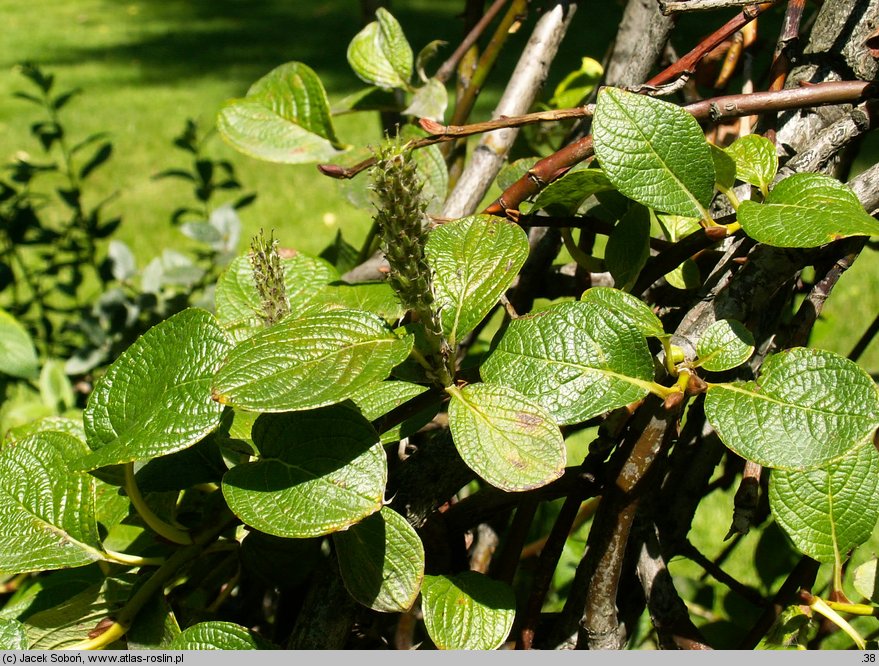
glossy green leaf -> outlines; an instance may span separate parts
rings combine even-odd
[[[274,162],[293,164],[328,160],[338,154],[340,146],[335,134],[325,90],[317,74],[307,66],[298,62],[290,62],[276,68],[255,83],[244,98],[229,100],[219,112],[217,127],[224,139],[239,151],[256,158]]]
[[[213,381],[213,396],[217,402],[256,411],[273,412],[311,409],[344,401],[365,385],[387,378],[392,368],[407,358],[413,343],[412,336],[398,338],[381,319],[370,313],[356,310],[332,310],[322,313],[313,313],[303,318],[289,317],[276,325],[261,331],[233,349]]]
[[[691,259],[687,259],[679,266],[665,275],[666,282],[674,288],[682,290],[689,290],[696,289],[701,286],[701,274],[698,265]]]
[[[709,146],[699,125],[692,115],[680,107],[657,99],[608,87],[599,91],[593,123],[595,153],[608,178],[620,192],[646,206],[665,212],[688,216],[702,217],[714,194],[715,173]]]
[[[770,140],[755,134],[750,134],[737,139],[724,151],[735,161],[735,176],[740,180],[760,188],[765,195],[768,191],[778,169],[778,159],[775,145]]]
[[[88,632],[107,617],[112,615],[129,599],[136,576],[132,573],[107,578],[86,588],[57,605],[46,608],[28,616],[25,621],[30,650],[57,650],[72,647],[86,640]],[[122,644],[118,641],[110,645],[110,649],[122,649]]]
[[[253,429],[253,440],[260,453],[258,460],[234,467],[224,477],[222,486],[224,495],[232,511],[248,525],[272,535],[293,538],[310,538],[345,529],[381,508],[387,476],[387,460],[377,434],[369,422],[355,410],[347,406],[338,405],[317,410],[265,415],[258,418]]]
[[[69,434],[82,442],[86,441],[85,431],[81,420],[64,417],[51,416],[35,420],[7,431],[5,435],[3,444],[10,444],[18,441],[30,435],[40,432],[55,431]]]
[[[85,443],[69,435],[58,432],[41,432],[26,437],[12,445],[0,448],[0,573],[16,573],[83,566],[103,557],[95,516],[95,480],[90,475],[72,470],[74,462],[89,451]]]
[[[879,222],[866,213],[853,191],[846,185],[826,175],[813,173],[797,173],[779,182],[771,191],[763,204],[745,200],[738,209],[738,219],[748,236],[759,242],[780,247],[816,247],[841,238],[859,235],[879,235]]]
[[[713,144],[709,144],[710,149],[715,171],[715,182],[718,188],[725,190],[732,188],[735,184],[737,164],[735,160],[726,152]]]
[[[769,494],[770,506],[775,519],[802,552],[820,562],[840,563],[846,558],[848,551],[860,545],[869,539],[879,516],[879,453],[869,440],[838,461],[827,466],[807,472],[783,470],[773,470],[770,475]]]
[[[532,207],[532,212],[536,210],[556,206],[561,207],[570,213],[574,213],[586,199],[596,193],[616,189],[601,169],[593,168],[581,168],[572,170],[561,178],[551,183],[539,193]]]
[[[633,205],[629,210],[617,223],[607,242],[605,253],[605,262],[614,280],[615,285],[618,289],[627,290],[632,287],[650,255],[649,241],[650,237],[650,218],[648,209],[639,205]]]
[[[223,621],[209,621],[199,623],[187,628],[176,637],[170,644],[167,649],[172,650],[185,650],[190,651],[199,650],[256,650],[269,648],[264,642],[246,628],[235,623]]]
[[[506,386],[478,383],[468,385],[461,389],[450,387],[451,400],[448,410],[449,425],[457,450],[466,464],[481,477],[494,486],[510,492],[529,490],[545,485],[559,478],[565,470],[566,452],[563,435],[549,413],[535,401]]]
[[[428,262],[434,272],[433,281],[435,301],[434,306],[440,313],[443,329],[452,346],[479,323],[491,310],[512,283],[528,256],[529,248],[527,238],[521,227],[501,218],[485,215],[474,215],[445,224],[430,232],[425,250]]]
[[[351,399],[367,420],[374,421],[426,391],[427,387],[418,384],[402,381],[380,381],[366,385],[352,395]],[[382,444],[398,441],[403,437],[409,436],[430,420],[437,411],[435,407],[415,414],[404,422],[386,431],[380,433]]]
[[[180,628],[174,613],[164,594],[156,594],[149,599],[137,616],[136,620],[126,634],[125,641],[128,650],[166,650],[171,643],[181,632]]]
[[[371,22],[358,33],[349,44],[347,54],[348,62],[357,76],[368,83],[384,88],[408,88],[413,71],[413,53],[399,23],[386,9],[379,7],[376,11],[376,21]]]
[[[705,414],[724,444],[741,456],[767,467],[805,471],[825,466],[843,457],[874,431],[879,423],[879,397],[876,386],[868,374],[856,364],[831,352],[815,349],[795,348],[769,357],[764,363],[758,381],[710,385],[705,401]]]
[[[665,333],[661,322],[648,305],[632,294],[611,287],[592,287],[583,293],[580,301],[593,303],[603,307],[625,320],[639,330],[646,337],[663,337]]]
[[[879,604],[879,568],[876,567],[879,562],[875,557],[856,568],[854,578],[854,587],[864,598],[875,604]]]
[[[28,640],[26,631],[24,625],[16,620],[12,619],[0,619],[0,650],[26,650],[28,647]]]
[[[23,378],[35,378],[39,370],[39,363],[34,345],[31,337],[20,323],[10,314],[4,310],[0,310],[0,374]]]
[[[677,215],[663,214],[657,214],[656,218],[664,234],[669,241],[676,242],[688,235],[700,229],[701,226],[698,218]]]
[[[308,580],[317,566],[325,560],[325,555],[320,551],[324,540],[320,537],[311,539],[294,539],[277,537],[250,528],[241,545],[240,560],[248,575],[255,575],[265,586],[286,589],[296,588]],[[296,562],[296,567],[279,567],[277,562]]]
[[[83,469],[93,469],[108,465],[148,459],[182,450],[196,443],[219,425],[222,406],[211,400],[211,380],[229,349],[227,338],[213,316],[204,310],[188,309],[153,327],[126,350],[111,366],[96,386],[83,415],[87,441],[94,452],[81,461]]]
[[[406,311],[395,291],[387,281],[350,284],[339,282],[328,285],[315,294],[311,305],[315,306],[319,305],[334,306],[346,309],[364,310],[380,316],[390,323],[395,323],[403,317]]]
[[[448,93],[443,83],[433,77],[422,86],[416,89],[411,103],[402,113],[420,118],[427,118],[439,122],[443,121],[448,102]]]
[[[516,599],[512,589],[506,584],[474,571],[466,571],[453,576],[425,576],[422,592],[422,608],[426,630],[437,648],[452,650],[494,650],[504,643],[511,629],[515,615]]]
[[[386,506],[345,531],[336,532],[333,536],[342,577],[347,590],[355,600],[371,609],[384,612],[403,612],[412,607],[419,593],[424,574],[424,549],[418,534],[401,515]]]
[[[750,331],[739,321],[723,319],[716,321],[707,328],[697,342],[698,365],[709,371],[719,372],[731,369],[740,365],[749,359],[754,350],[754,338]]]
[[[580,69],[570,72],[556,87],[549,103],[552,108],[571,108],[581,104],[586,97],[600,81],[603,74],[602,65],[597,61],[588,57],[582,57]]]
[[[260,318],[261,302],[254,282],[252,265],[248,256],[240,256],[233,260],[220,277],[217,283],[215,297],[217,317],[222,327],[237,341],[245,339],[264,327]],[[287,299],[291,313],[295,316],[302,314],[328,284],[339,278],[338,272],[325,261],[302,254],[297,254],[292,257],[281,259]]]
[[[580,422],[643,398],[649,392],[654,374],[653,360],[641,331],[630,323],[628,318],[609,311],[606,307],[588,302],[567,302],[540,312],[513,320],[494,351],[482,366],[481,375],[486,382],[511,387],[542,405],[560,425]]]

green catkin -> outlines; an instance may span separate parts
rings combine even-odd
[[[404,306],[411,310],[420,311],[430,306],[433,300],[430,287],[430,270],[424,254],[426,235],[424,228],[426,204],[421,195],[422,184],[418,177],[415,164],[409,151],[398,143],[393,143],[380,150],[374,171],[372,188],[377,198],[377,210],[374,217],[380,236],[381,248],[390,266],[389,282],[398,294]]]
[[[261,229],[260,234],[252,239],[251,246],[250,260],[253,271],[253,280],[261,301],[261,312],[259,313],[264,325],[268,327],[278,322],[290,313],[290,308],[286,293],[286,286],[277,248],[278,243],[271,235],[267,242]]]
[[[380,246],[390,266],[388,280],[405,307],[414,313],[424,326],[426,336],[434,354],[430,360],[433,372],[440,383],[447,386],[452,383],[451,361],[452,353],[444,338],[438,314],[433,308],[434,298],[432,289],[431,270],[424,253],[427,239],[426,220],[426,203],[421,194],[423,186],[409,148],[399,140],[389,142],[377,152],[375,165],[372,171],[372,187],[376,200],[376,212],[374,217],[380,240]]]

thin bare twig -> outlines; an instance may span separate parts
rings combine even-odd
[[[734,508],[732,522],[725,539],[727,540],[736,534],[746,535],[749,531],[756,513],[759,501],[762,465],[746,459],[740,484],[734,496]]]
[[[818,562],[804,555],[790,573],[773,598],[771,606],[767,608],[740,643],[737,648],[743,650],[753,650],[772,626],[783,609],[796,600],[796,596],[800,589],[811,590],[820,566]]]
[[[851,360],[857,362],[863,353],[872,341],[879,331],[879,314],[877,314],[873,321],[853,348],[847,357]]]
[[[698,119],[716,122],[723,119],[791,109],[857,102],[876,95],[875,82],[859,81],[830,81],[793,89],[721,96],[703,100],[683,107]],[[595,105],[528,114],[512,117],[500,117],[490,121],[463,126],[443,126],[432,121],[421,120],[422,127],[437,134],[411,143],[410,148],[417,149],[462,137],[507,128],[516,128],[524,125],[570,118],[591,116]],[[555,175],[546,175],[547,165],[560,161],[554,156],[576,153],[570,149],[576,142],[539,162],[524,176],[507,189],[517,198],[505,198],[506,192],[494,203],[486,209],[486,213],[501,214],[505,211],[517,209],[518,205],[564,173],[573,165],[592,155],[592,140],[590,135],[581,140],[582,157],[568,166],[561,166]],[[348,168],[323,163],[317,167],[326,175],[343,179],[351,178],[375,164],[374,157]],[[852,119],[852,123],[858,128],[865,123],[860,119]],[[862,113],[868,112],[865,117],[871,118],[872,107],[868,105]],[[518,183],[528,184],[527,189]]]
[[[661,549],[655,525],[650,525],[645,529],[638,530],[643,539],[638,552],[636,572],[644,593],[644,597],[653,624],[656,629],[660,644],[665,649],[687,649],[704,650],[711,649],[690,618],[686,606],[676,590]]]
[[[443,83],[447,82],[455,70],[459,62],[466,52],[473,46],[483,33],[487,27],[503,7],[509,0],[495,0],[485,13],[462,41],[453,53],[440,67],[436,72],[434,77]]]
[[[565,0],[556,0],[553,7],[547,10],[537,22],[505,90],[494,112],[495,116],[514,116],[522,114],[530,108],[547,76],[549,68],[576,10],[576,4]],[[456,218],[474,211],[497,174],[518,132],[515,128],[505,128],[483,136],[454,188],[446,200],[442,212],[443,216]]]
[[[566,498],[541,551],[533,578],[530,592],[517,639],[517,649],[531,649],[541,610],[565,543],[569,535],[583,500],[583,494],[575,491]]]

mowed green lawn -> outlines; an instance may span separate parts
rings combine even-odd
[[[38,158],[40,149],[27,131],[38,110],[11,95],[27,84],[13,69],[18,62],[33,61],[57,76],[59,89],[81,88],[83,93],[63,111],[63,119],[74,141],[96,132],[108,132],[115,148],[110,162],[96,173],[89,188],[92,202],[118,192],[107,212],[124,218],[118,236],[132,247],[142,265],[168,247],[186,250],[190,242],[169,224],[173,210],[194,201],[187,185],[179,181],[151,179],[161,169],[188,166],[188,156],[170,145],[188,117],[211,129],[218,110],[225,100],[243,94],[251,83],[277,65],[293,60],[303,61],[319,72],[332,102],[362,86],[345,61],[346,46],[362,25],[359,3],[351,0],[304,2],[292,0],[32,0],[28,2],[0,1],[0,16],[5,32],[0,44],[0,161],[22,150]],[[320,252],[340,228],[354,245],[363,238],[372,212],[349,205],[340,184],[318,174],[313,165],[289,166],[264,163],[235,153],[215,134],[207,145],[207,154],[232,161],[245,188],[258,192],[256,203],[241,212],[244,228],[240,250],[259,229],[272,230],[283,245],[313,254]],[[879,275],[874,252],[868,251],[842,280],[816,330],[813,344],[846,354],[879,309]],[[435,38],[449,42],[439,56],[448,56],[462,35],[461,0],[409,0],[391,5],[416,51]],[[548,90],[586,55],[600,59],[615,29],[620,3],[607,3],[599,7],[581,7],[563,46],[564,56],[552,72]],[[361,114],[336,118],[338,134],[348,144],[365,144],[381,138],[378,117]],[[527,34],[527,26],[512,38],[511,47],[487,86],[476,115],[487,118]],[[870,372],[879,372],[879,344],[872,344],[862,361]]]

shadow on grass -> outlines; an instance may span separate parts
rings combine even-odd
[[[303,61],[317,71],[330,92],[350,91],[360,84],[346,62],[346,46],[363,25],[359,3],[348,0],[330,0],[311,3],[287,0],[266,0],[256,3],[239,0],[140,0],[125,29],[130,38],[121,44],[105,47],[83,44],[53,58],[59,65],[93,60],[138,64],[138,83],[181,82],[191,79],[212,76],[241,82],[243,88],[279,64],[293,60]],[[463,36],[462,0],[440,2],[412,1],[393,3],[390,9],[400,21],[415,53],[436,38],[448,42],[427,70],[435,69],[453,50]],[[614,2],[600,8],[580,8],[562,48],[561,60],[569,69],[576,68],[584,54],[600,59],[617,25],[620,9]],[[514,65],[533,23],[536,9],[522,30],[512,36],[487,87],[498,89]],[[552,69],[557,81],[566,73],[561,67]]]

